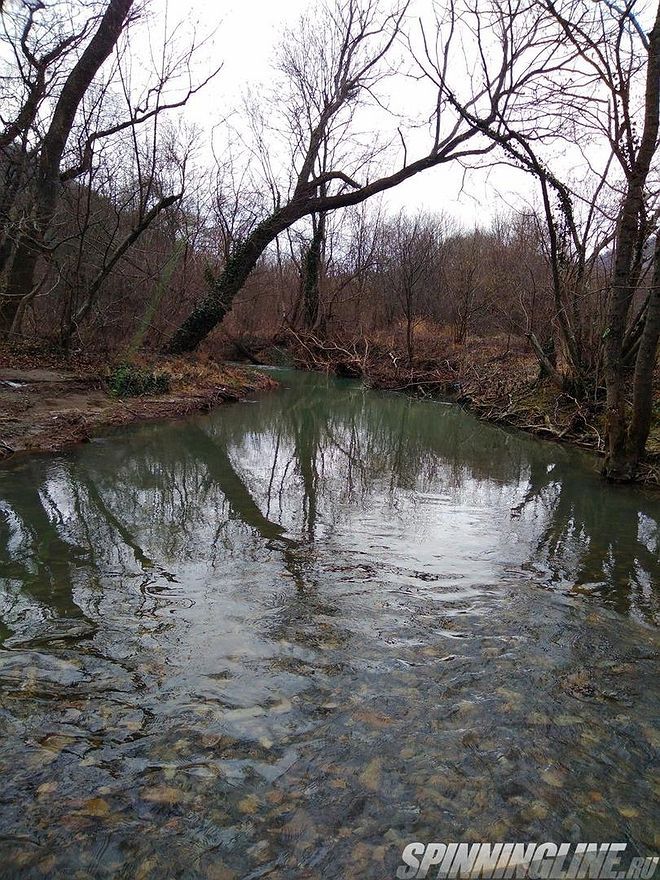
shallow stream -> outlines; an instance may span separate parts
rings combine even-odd
[[[349,381],[282,372],[283,389],[251,403],[222,406],[208,417],[123,430],[64,455],[20,458],[0,472],[0,878],[138,878],[393,878],[405,844],[419,841],[626,841],[629,855],[658,852],[658,585],[660,581],[660,501],[650,493],[603,484],[590,457],[479,422],[456,406],[376,393]]]

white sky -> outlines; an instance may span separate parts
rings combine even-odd
[[[185,108],[185,117],[208,131],[231,111],[239,107],[242,94],[248,86],[257,86],[270,80],[272,57],[283,29],[294,23],[309,4],[308,0],[236,0],[224,3],[213,0],[147,0],[147,7],[153,15],[149,27],[151,35],[156,38],[167,14],[170,26],[182,19],[200,35],[216,31],[212,46],[204,48],[209,64],[223,62],[223,68],[218,78]],[[497,212],[507,212],[509,204],[535,198],[534,183],[523,173],[501,167],[485,172],[471,173],[466,183],[461,167],[452,164],[423,172],[385,195],[385,203],[395,209],[402,207],[446,212],[464,225],[486,224]]]

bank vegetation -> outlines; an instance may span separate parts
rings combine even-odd
[[[657,350],[660,331],[660,186],[657,157],[660,111],[660,10],[656,2],[593,0],[488,0],[477,5],[455,0],[328,0],[311,3],[274,52],[271,80],[232,108],[223,93],[222,26],[215,35],[161,22],[147,1],[6,0],[0,11],[0,331],[6,352],[31,352],[36,361],[55,346],[61,357],[96,359],[102,381],[165,356],[288,362],[365,379],[378,387],[455,397],[489,417],[602,452],[604,475],[611,480],[655,479],[660,452]],[[529,199],[503,199],[483,223],[470,228],[455,221],[439,181],[450,175],[466,184],[501,166],[528,182]],[[433,209],[395,209],[392,193],[418,175],[427,176]],[[200,96],[217,120],[212,136],[192,123]]]

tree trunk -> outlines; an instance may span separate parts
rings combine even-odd
[[[638,153],[630,173],[616,237],[616,255],[611,289],[608,301],[608,317],[604,348],[604,370],[607,394],[606,407],[608,454],[603,470],[604,475],[615,482],[633,479],[639,455],[630,448],[625,398],[625,384],[626,374],[623,350],[627,321],[634,293],[633,284],[634,254],[644,202],[644,189],[657,143],[660,119],[660,10],[659,6],[653,29],[650,33],[646,82],[644,126]]]
[[[22,301],[33,289],[35,272],[39,254],[35,247],[30,247],[25,238],[21,236],[15,250],[8,274],[6,289],[0,299],[0,333],[4,335],[11,331]]]
[[[39,254],[39,245],[45,240],[58,204],[60,191],[60,167],[63,155],[79,106],[98,71],[112,51],[121,34],[134,0],[110,0],[95,33],[65,81],[54,109],[50,124],[42,142],[33,197],[34,210],[31,234],[34,244],[25,235],[19,239],[8,274],[6,289],[0,303],[0,332],[11,330],[20,302],[34,288],[34,276]]]
[[[606,388],[606,416],[608,452],[603,474],[614,481],[632,480],[631,463],[628,459],[627,440],[627,418],[625,396],[626,373],[623,355],[623,347],[628,315],[633,294],[629,287],[630,274],[629,270],[633,243],[636,237],[639,212],[642,206],[642,183],[636,179],[630,184],[623,210],[617,237],[617,254],[608,305],[608,320],[604,348],[604,372]]]
[[[314,226],[312,239],[303,263],[303,324],[306,329],[313,329],[316,325],[319,318],[320,306],[320,282],[323,258],[323,251],[325,240],[325,214],[322,213],[313,217]]]
[[[660,232],[656,237],[654,257],[654,272],[651,291],[646,314],[646,320],[637,355],[633,385],[633,409],[628,437],[628,455],[633,467],[637,466],[639,459],[643,456],[650,429],[653,407],[653,379],[660,333]]]
[[[164,348],[165,353],[177,355],[195,350],[206,337],[224,318],[258,260],[268,245],[282,232],[303,215],[292,210],[291,206],[287,206],[258,225],[248,238],[237,248],[214,285],[212,291],[197,305],[189,316],[175,332]]]
[[[14,223],[13,213],[17,199],[27,186],[27,177],[26,173],[27,159],[25,147],[21,147],[15,154],[4,148],[3,153],[3,160],[4,168],[0,182],[0,273],[4,273],[5,267],[9,264],[14,248],[14,236],[12,235]]]
[[[540,350],[539,361],[539,371],[537,381],[542,381],[548,378],[559,382],[559,386],[563,391],[564,383],[564,378],[558,373],[557,366],[557,351],[554,336],[550,335],[544,344],[538,346]]]
[[[414,316],[410,308],[409,309],[406,316],[406,346],[409,366],[412,367],[414,354],[413,333]]]

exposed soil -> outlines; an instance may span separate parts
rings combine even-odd
[[[156,373],[168,375],[170,389],[167,394],[122,398],[111,394],[109,385],[110,367],[91,359],[65,360],[52,353],[6,348],[0,350],[0,460],[25,451],[56,451],[87,440],[109,427],[145,421],[184,417],[192,413],[206,411],[223,402],[240,400],[276,387],[277,383],[267,375],[256,370],[218,364],[197,358],[146,360],[141,364]]]

